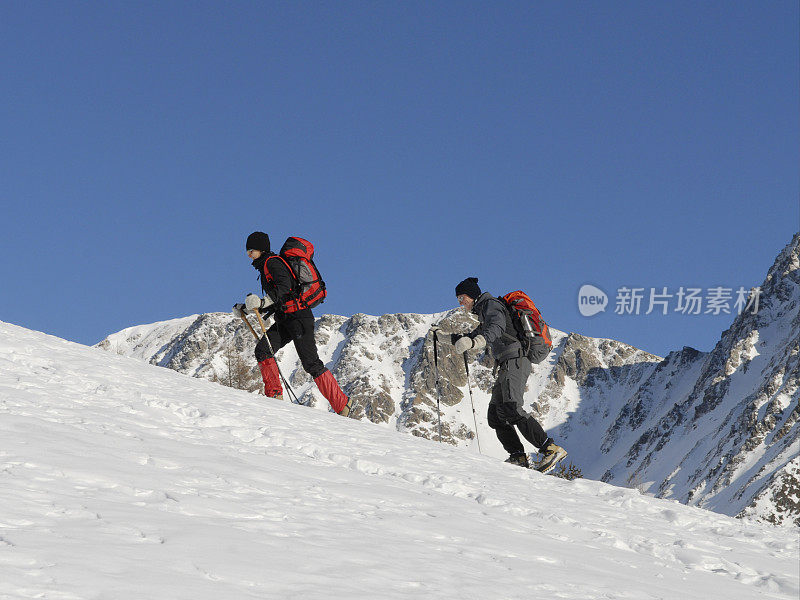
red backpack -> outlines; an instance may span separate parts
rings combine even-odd
[[[516,332],[517,338],[521,342],[524,354],[530,359],[532,363],[537,364],[543,360],[552,349],[552,342],[548,326],[541,316],[540,312],[528,295],[521,291],[513,291],[500,298],[509,310]]]
[[[308,308],[314,308],[323,302],[327,295],[326,286],[313,260],[314,256],[314,246],[308,241],[298,237],[288,237],[277,256],[287,265],[295,280],[295,285],[292,293],[293,298],[285,302],[282,308],[283,312],[289,313]]]

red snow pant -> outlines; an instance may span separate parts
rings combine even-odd
[[[313,377],[318,388],[336,413],[340,413],[347,403],[348,398],[341,389],[334,377],[319,358],[314,336],[314,319],[309,308],[277,323],[267,330],[268,345],[263,336],[256,346],[255,353],[261,372],[265,387],[265,394],[273,398],[282,394],[282,388],[274,352],[293,341],[303,368]]]

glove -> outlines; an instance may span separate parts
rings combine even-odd
[[[246,305],[239,303],[238,303],[233,306],[232,313],[235,317],[239,317],[240,318],[244,317],[246,309]]]
[[[246,296],[245,305],[247,310],[255,310],[261,307],[262,300],[256,295],[251,293]]]
[[[248,310],[255,310],[259,309],[266,308],[273,304],[272,300],[268,295],[263,299],[254,294],[248,294],[245,301],[245,305]]]
[[[462,336],[455,342],[454,347],[455,351],[459,354],[463,353],[469,350],[473,347],[473,339],[467,336]]]
[[[478,350],[486,346],[485,338],[481,335],[477,335],[474,339],[467,336],[460,337],[454,344],[454,348],[457,353],[462,353],[472,349]]]

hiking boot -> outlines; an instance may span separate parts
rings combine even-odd
[[[352,398],[348,398],[348,401],[344,407],[339,413],[341,416],[348,417],[353,409],[354,409],[354,404]]]
[[[540,449],[539,453],[543,455],[542,460],[537,463],[536,468],[539,471],[543,473],[549,473],[556,465],[559,462],[567,456],[567,452],[561,447],[552,442],[550,442],[547,446]]]
[[[267,398],[269,398],[282,401],[283,399],[283,395],[281,392],[280,394],[274,395],[268,395]]]
[[[510,455],[504,462],[512,464],[518,466],[528,468],[530,467],[528,459],[527,454],[523,452]]]

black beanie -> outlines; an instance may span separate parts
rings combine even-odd
[[[258,250],[267,253],[270,251],[270,242],[269,237],[266,233],[260,232],[253,232],[248,236],[246,244],[246,250]]]
[[[478,285],[478,278],[474,277],[469,277],[458,284],[455,289],[456,296],[464,294],[476,300],[481,295],[481,291]]]

